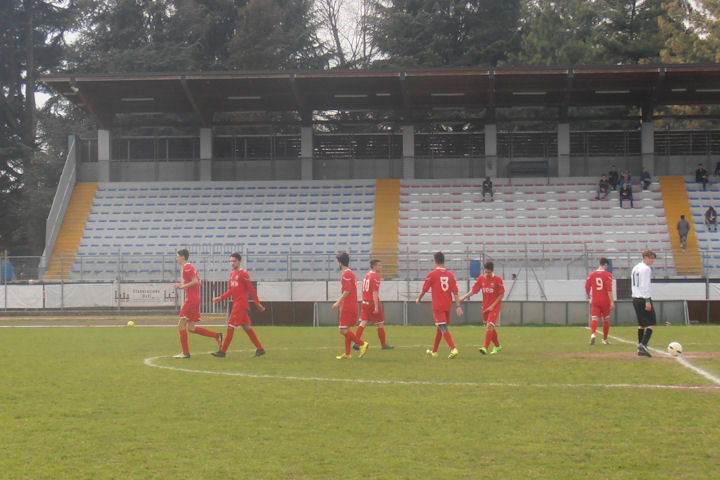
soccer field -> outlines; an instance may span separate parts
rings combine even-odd
[[[226,359],[209,356],[217,347],[211,338],[190,335],[191,360],[170,358],[180,350],[176,327],[155,327],[137,319],[137,327],[0,328],[1,386],[2,478],[53,479],[165,479],[424,479],[457,478],[558,479],[717,478],[720,467],[720,328],[710,326],[658,327],[650,343],[659,350],[675,339],[685,346],[684,360],[673,359],[658,350],[650,360],[635,355],[635,327],[612,327],[612,344],[588,346],[588,329],[577,327],[504,327],[499,330],[503,352],[485,357],[476,351],[485,329],[477,326],[450,327],[461,355],[451,361],[442,342],[439,359],[425,356],[435,328],[388,326],[388,342],[397,349],[380,351],[374,327],[367,328],[363,337],[372,344],[365,358],[337,361],[344,339],[331,327],[255,327],[268,355],[256,359],[245,333],[237,332]]]

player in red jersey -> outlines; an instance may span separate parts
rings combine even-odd
[[[333,311],[340,308],[339,325],[339,333],[345,337],[345,353],[335,357],[339,360],[351,358],[351,346],[354,342],[360,345],[360,349],[359,358],[363,357],[367,350],[369,343],[362,340],[350,329],[355,326],[357,322],[358,308],[356,276],[349,267],[350,258],[348,253],[344,252],[337,255],[336,258],[342,271],[341,286],[342,293],[338,300],[332,306]]]
[[[460,318],[463,314],[456,281],[454,274],[444,268],[444,254],[437,251],[434,255],[435,269],[428,273],[421,291],[416,300],[416,304],[420,304],[422,298],[428,290],[432,290],[432,305],[434,322],[436,326],[436,333],[432,350],[425,350],[430,357],[438,357],[437,352],[441,338],[444,338],[451,350],[448,358],[453,359],[459,354],[448,328],[450,321],[450,313],[453,301],[457,304],[456,313]]]
[[[233,304],[224,341],[219,351],[212,353],[213,356],[220,357],[225,357],[228,348],[232,340],[236,328],[242,328],[256,347],[255,357],[260,356],[266,353],[254,331],[251,327],[251,322],[249,316],[249,311],[248,294],[251,295],[257,309],[261,312],[265,311],[265,307],[260,302],[256,292],[251,282],[249,274],[245,270],[241,268],[241,255],[238,253],[231,253],[230,258],[232,269],[230,277],[228,290],[220,296],[213,298],[213,302],[216,303],[223,301],[232,296],[233,300]]]
[[[490,354],[498,354],[502,349],[498,340],[497,325],[502,305],[503,295],[505,291],[502,278],[494,274],[494,263],[489,261],[484,264],[484,274],[479,276],[471,290],[461,298],[461,302],[466,300],[471,296],[481,291],[483,292],[482,314],[486,328],[484,346],[478,349],[483,354],[488,354],[487,350],[491,342],[495,344]]]
[[[177,263],[182,266],[182,283],[175,283],[174,288],[185,290],[185,299],[179,315],[178,327],[182,352],[174,356],[176,358],[190,358],[188,342],[188,332],[214,338],[221,347],[223,335],[203,328],[195,325],[200,319],[200,298],[199,287],[201,282],[194,267],[188,262],[189,252],[187,249],[181,249],[177,251],[176,258]]]
[[[613,277],[611,273],[607,271],[609,264],[608,258],[602,257],[599,261],[598,269],[590,273],[586,281],[585,290],[588,298],[591,298],[591,330],[590,345],[595,345],[598,318],[603,318],[603,344],[609,344],[608,335],[610,326],[609,319],[611,311],[615,308],[612,289]]]
[[[381,344],[381,348],[386,350],[395,348],[386,343],[386,333],[384,327],[384,314],[379,297],[379,291],[381,280],[379,273],[381,273],[382,265],[381,261],[377,259],[370,260],[370,270],[365,276],[362,283],[362,298],[360,316],[360,324],[354,334],[361,339],[364,330],[369,321],[377,326],[377,333]],[[361,347],[356,344],[352,347],[358,351]]]

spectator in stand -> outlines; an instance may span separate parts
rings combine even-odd
[[[651,176],[647,168],[648,167],[642,167],[642,172],[640,176],[640,180],[642,188],[642,190],[647,190],[651,184],[652,183]]]
[[[486,194],[490,194],[491,199],[489,200],[493,201],[494,199],[493,183],[490,178],[489,176],[483,181],[482,185],[482,189],[483,201],[485,201]]]
[[[618,175],[617,169],[615,165],[612,165],[608,175],[608,178],[609,184],[612,189],[613,190],[617,190],[619,178],[619,173]]]
[[[703,187],[703,191],[706,191],[707,187],[708,179],[708,171],[703,167],[702,163],[699,163],[697,168],[695,172],[695,177],[696,183],[701,183]]]
[[[628,171],[629,170],[625,170],[618,184],[618,186],[621,190],[625,183],[631,183],[631,177]]]
[[[715,168],[714,172],[716,176],[720,176],[720,161],[718,161]]]
[[[713,206],[710,206],[705,213],[705,223],[708,229],[708,231],[712,230],[713,231],[717,231],[717,213]]]
[[[625,181],[620,188],[619,194],[620,200],[620,207],[623,208],[623,200],[629,200],[630,202],[631,208],[634,208],[632,189],[632,185],[630,181]]]
[[[677,224],[677,229],[681,246],[682,249],[686,249],[687,245],[687,240],[688,234],[690,230],[690,224],[685,220],[685,216],[681,214],[680,220]]]
[[[598,184],[598,187],[596,199],[600,201],[600,195],[603,194],[603,199],[606,199],[608,195],[610,189],[610,185],[606,175],[602,175],[602,176]]]

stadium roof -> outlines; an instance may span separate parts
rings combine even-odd
[[[486,109],[510,107],[557,107],[561,109],[590,106],[629,106],[652,107],[663,105],[705,105],[720,104],[720,64],[702,65],[619,66],[562,68],[500,68],[411,71],[252,72],[153,73],[131,74],[60,74],[43,76],[41,81],[90,113],[102,128],[111,125],[116,114],[183,113],[194,114],[202,126],[212,125],[214,114],[224,112],[297,112],[307,124],[311,122],[313,112],[386,110],[398,112],[400,117],[412,118],[412,112],[442,109]]]

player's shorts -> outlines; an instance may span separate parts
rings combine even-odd
[[[610,304],[591,304],[591,317],[597,317],[602,318],[609,317],[611,313]]]
[[[650,312],[645,309],[645,303],[646,303],[644,298],[633,298],[633,306],[636,312],[637,320],[638,325],[644,328],[656,325],[655,305]]]
[[[435,325],[445,324],[450,325],[450,311],[445,311],[433,310],[433,317]]]
[[[371,304],[367,304],[363,301],[361,308],[360,321],[369,321],[373,324],[377,324],[384,321],[384,313],[381,305],[379,308],[378,313],[374,313],[374,309]]]
[[[499,304],[491,311],[483,311],[483,318],[485,324],[491,323],[494,325],[496,325],[499,318],[501,309]]]
[[[248,310],[232,310],[228,322],[228,326],[238,327],[244,325],[250,325],[251,323]]]
[[[179,316],[180,318],[184,317],[191,322],[198,322],[200,319],[200,301],[191,301],[193,300],[188,301],[186,300],[183,304]]]
[[[357,322],[357,311],[341,311],[339,318],[339,327],[345,327],[347,328],[356,326]]]

